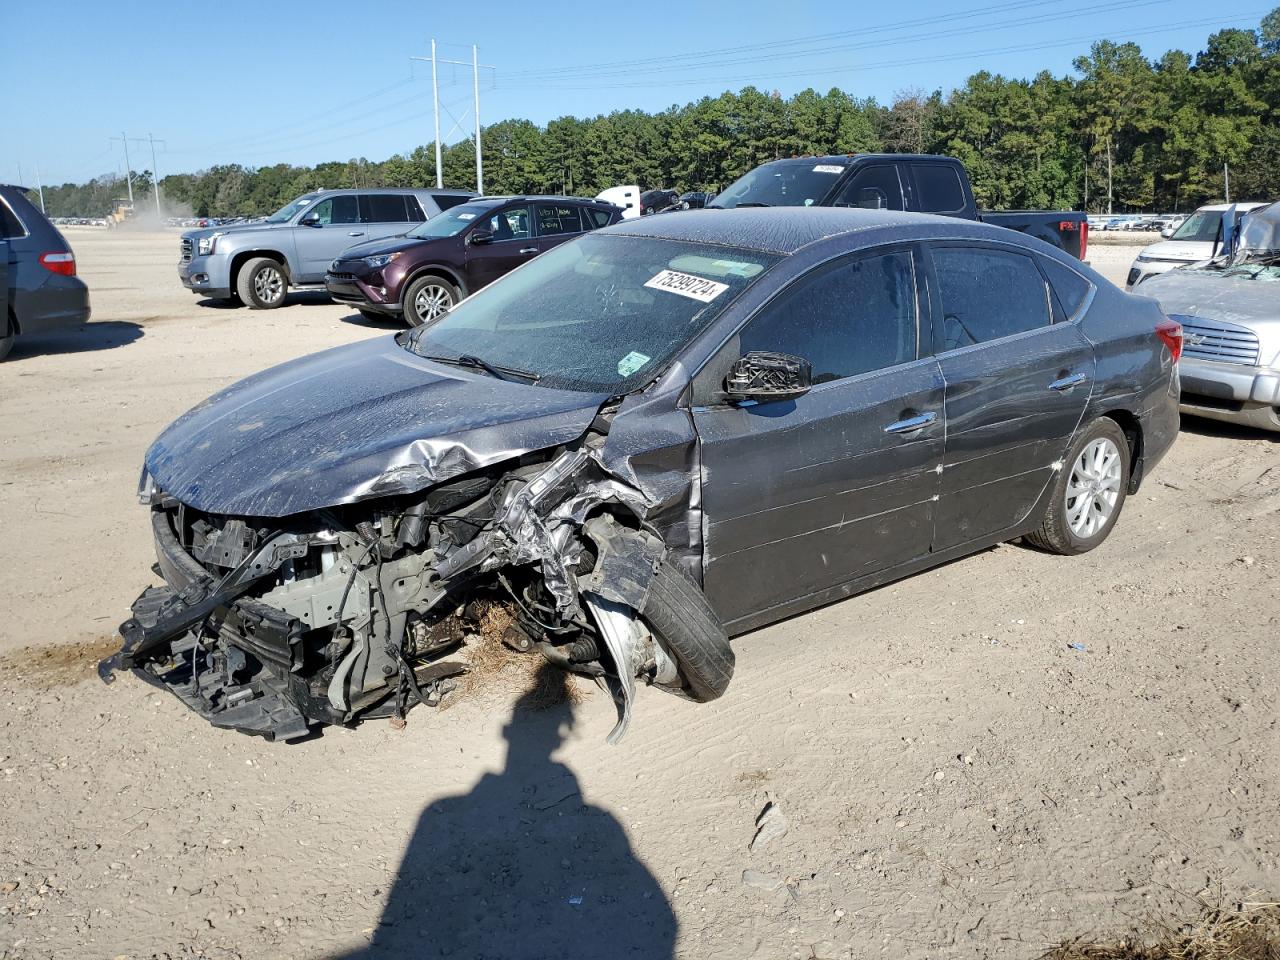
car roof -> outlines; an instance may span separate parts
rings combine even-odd
[[[606,228],[606,233],[722,245],[785,254],[790,254],[817,241],[885,227],[925,227],[940,228],[962,226],[975,235],[1007,240],[1011,231],[973,221],[923,214],[852,208],[813,207],[773,207],[693,210],[633,219]],[[939,237],[955,231],[938,229]]]
[[[367,187],[363,188],[323,188],[306,193],[301,196],[319,196],[346,195],[376,192],[381,193],[412,195],[427,193],[440,193],[454,195],[473,196],[473,192],[459,189],[422,187],[418,188],[394,187]]]
[[[1205,205],[1197,208],[1197,212],[1202,211],[1225,211],[1234,207],[1238,209],[1253,209],[1259,207],[1266,206],[1268,202],[1252,202],[1224,203]]]
[[[615,206],[609,202],[592,198],[563,195],[552,195],[520,194],[518,195],[484,195],[471,197],[471,202],[504,202],[546,201],[569,202],[607,207]]]

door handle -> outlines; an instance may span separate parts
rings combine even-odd
[[[354,237],[364,236],[366,234],[363,232],[348,232],[347,236]]]
[[[1079,373],[1056,380],[1049,385],[1049,389],[1056,391],[1067,391],[1086,382],[1088,378],[1084,373]]]
[[[526,247],[519,250],[519,254],[534,254],[538,253],[538,247]]]
[[[936,422],[937,418],[936,412],[927,412],[892,423],[883,428],[885,433],[898,434],[904,434],[920,430]]]

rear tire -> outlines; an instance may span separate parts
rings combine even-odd
[[[692,699],[702,702],[715,700],[725,692],[733,676],[735,657],[722,624],[700,588],[690,577],[668,560],[664,560],[653,577],[642,613],[643,618],[676,661],[687,692]]]
[[[14,329],[14,320],[7,315],[4,320],[3,333],[0,337],[0,361],[3,361],[11,351],[16,339],[16,333]]]
[[[403,305],[403,315],[406,323],[413,328],[432,321],[448,312],[461,299],[458,289],[442,277],[431,275],[427,275],[414,280],[405,291]]]
[[[284,304],[288,287],[286,271],[279,261],[264,257],[249,259],[241,268],[236,278],[236,292],[240,299],[252,309],[274,309]]]
[[[1054,482],[1050,502],[1039,529],[1025,537],[1030,543],[1044,550],[1062,555],[1079,555],[1094,549],[1106,539],[1120,516],[1126,497],[1129,480],[1131,453],[1126,436],[1117,423],[1108,417],[1100,417],[1083,429],[1072,446]]]

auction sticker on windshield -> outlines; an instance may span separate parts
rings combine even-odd
[[[646,282],[643,286],[673,293],[706,303],[710,302],[729,289],[728,285],[693,275],[670,270],[663,270]]]
[[[825,164],[820,164],[813,167],[813,172],[817,173],[836,174],[840,174],[844,172],[845,168],[841,165]]]

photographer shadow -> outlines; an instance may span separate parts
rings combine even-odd
[[[565,685],[569,678],[558,669],[546,664],[536,686],[518,701],[503,732],[509,746],[504,770],[485,775],[468,794],[438,800],[423,811],[401,864],[386,907],[368,947],[348,956],[348,960],[447,956],[479,958],[655,958],[672,958],[678,923],[656,879],[636,860],[622,826],[608,813],[583,801],[577,779],[567,766],[551,757],[574,720]]]

